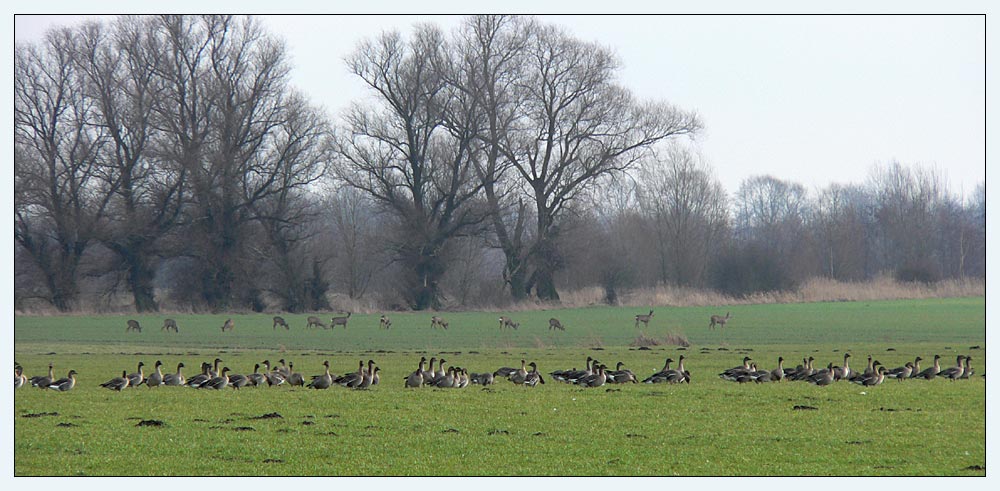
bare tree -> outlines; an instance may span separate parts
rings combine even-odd
[[[847,186],[834,184],[820,191],[817,197],[812,224],[817,242],[822,271],[825,276],[839,280],[852,281],[862,280],[872,274],[872,259],[870,252],[872,223],[871,218],[871,197],[863,187],[856,185]]]
[[[639,205],[650,222],[652,233],[644,239],[655,242],[660,281],[664,283],[698,287],[705,286],[709,264],[727,236],[728,223],[727,196],[720,182],[712,174],[711,169],[690,151],[681,147],[669,148],[664,158],[647,160],[638,174],[637,196]]]
[[[452,110],[454,94],[447,92],[441,72],[445,48],[443,36],[437,28],[427,25],[415,27],[411,40],[407,41],[397,32],[390,32],[363,42],[347,60],[348,68],[372,89],[379,102],[374,106],[354,105],[346,118],[346,133],[338,139],[338,151],[342,158],[337,175],[350,185],[365,192],[395,218],[395,233],[388,236],[397,258],[404,266],[405,276],[403,280],[405,298],[414,310],[440,306],[439,281],[448,266],[441,259],[441,251],[451,238],[475,232],[485,216],[476,204],[481,186],[474,177],[474,134],[469,131],[449,132],[442,127],[444,115]]]
[[[36,264],[44,277],[49,301],[60,311],[70,310],[77,295],[77,270],[85,250],[94,241],[110,195],[106,190],[99,189],[97,176],[103,172],[98,157],[105,139],[100,127],[94,124],[95,110],[93,103],[82,91],[83,81],[72,57],[79,39],[70,28],[49,31],[41,45],[16,45],[15,50],[15,129],[15,240]]]
[[[517,118],[496,143],[500,152],[526,186],[535,210],[535,237],[528,254],[533,270],[525,285],[526,289],[533,289],[540,299],[558,300],[554,277],[562,263],[556,243],[560,228],[560,219],[566,207],[603,176],[628,170],[657,144],[677,136],[694,134],[702,126],[695,115],[661,102],[640,102],[614,80],[620,64],[610,50],[596,44],[583,42],[552,26],[538,26],[532,33],[526,47],[524,73],[517,82],[521,98]]]

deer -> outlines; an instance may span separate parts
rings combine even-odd
[[[726,324],[731,317],[728,311],[724,317],[720,315],[712,315],[710,318],[710,323],[709,327],[710,329],[714,328],[717,324],[721,327],[724,328]]]
[[[309,328],[318,326],[324,328],[322,329],[327,329],[327,326],[323,323],[321,321],[318,317],[312,316],[307,317],[307,324],[306,328]]]
[[[221,327],[222,332],[229,331],[233,331],[235,324],[234,322],[231,318],[226,320],[224,324]]]
[[[165,331],[170,332],[171,330],[175,332],[179,332],[177,324],[175,320],[170,318],[165,319],[162,328],[161,326],[161,331]]]
[[[343,326],[346,330],[348,320],[352,313],[348,311],[347,316],[341,317],[333,317],[331,320],[331,328],[335,327],[339,325]]]
[[[512,321],[508,316],[502,316],[499,318],[500,328],[502,331],[505,327],[510,328],[517,330],[520,324]]]
[[[651,309],[648,314],[637,314],[635,317],[635,327],[638,328],[640,322],[644,323],[644,327],[648,327],[648,323],[653,316],[653,310]]]
[[[380,329],[382,328],[386,329],[390,329],[392,323],[390,319],[386,315],[382,314],[380,318]],[[345,326],[346,328],[346,323]]]
[[[433,316],[431,320],[431,328],[439,327],[440,326],[447,331],[449,323],[445,321],[439,316]]]
[[[273,317],[273,324],[272,329],[275,330],[277,326],[281,326],[285,328],[286,330],[290,330],[290,328],[286,321],[280,316],[277,316]]]
[[[133,331],[137,332],[141,332],[141,327],[138,321],[130,319],[127,322],[126,332]]]
[[[559,329],[560,330],[565,331],[564,327],[558,319],[554,318],[550,318],[549,321],[549,330]]]

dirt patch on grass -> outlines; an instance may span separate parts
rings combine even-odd
[[[60,414],[57,412],[42,412],[40,413],[26,413],[21,415],[22,418],[35,418],[49,416],[57,416]]]
[[[148,426],[159,427],[165,426],[165,422],[158,420],[142,420],[135,426],[140,427],[144,427]]]

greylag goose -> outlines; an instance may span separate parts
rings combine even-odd
[[[213,378],[209,373],[211,369],[211,364],[203,362],[201,365],[202,373],[194,376],[187,380],[185,385],[192,388],[200,388],[203,384],[207,382]]]
[[[777,368],[771,371],[770,380],[776,382],[780,382],[784,378],[785,370],[783,367],[783,357],[779,356]]]
[[[75,377],[78,373],[74,370],[69,370],[67,377],[59,379],[50,383],[46,388],[61,391],[67,391],[73,389],[75,385],[76,381]]]
[[[264,376],[269,386],[281,385],[285,383],[286,379],[282,374],[275,369],[273,370],[271,369],[269,360],[264,360],[262,364],[265,368]]]
[[[138,364],[137,372],[128,375],[130,387],[137,387],[143,383],[145,379],[143,370],[144,364],[141,360]]]
[[[30,378],[29,382],[32,387],[46,388],[54,379],[53,364],[49,362],[48,369],[48,374],[43,376],[35,376]]]
[[[27,377],[23,373],[23,368],[19,365],[15,365],[14,372],[15,376],[15,380],[14,387],[15,389],[19,388],[23,386],[27,383]]]
[[[962,379],[967,379],[974,374],[974,369],[972,369],[970,363],[972,358],[970,356],[966,356],[964,363],[964,367],[962,375],[959,377]]]
[[[260,373],[259,372],[260,364],[255,364],[253,373],[247,375],[248,380],[250,385],[257,387],[264,385],[266,383],[266,376]]]
[[[215,377],[201,385],[199,388],[204,389],[211,389],[220,390],[226,387],[229,383],[229,378],[227,374],[230,370],[228,367],[223,367],[220,376]]]
[[[432,383],[435,387],[444,388],[451,388],[454,383],[454,371],[453,367],[449,367],[449,368],[445,373],[444,377],[435,377],[435,379]]]
[[[424,384],[429,384],[430,381],[434,379],[435,375],[434,370],[434,364],[436,361],[436,357],[431,357],[427,369],[422,371],[423,381],[424,379]]]
[[[662,370],[651,375],[642,381],[644,383],[660,383],[668,381],[668,376],[673,372],[670,368],[670,364],[675,361],[668,357],[665,361],[665,364]]]
[[[163,380],[163,375],[161,370],[162,362],[157,360],[154,365],[154,372],[148,376],[144,382],[149,387],[157,387],[162,384]]]
[[[606,371],[607,381],[609,383],[624,383],[629,382],[636,383],[638,382],[633,372],[627,369],[622,369],[624,363],[620,361],[616,364],[616,369],[611,371]]]
[[[849,366],[850,353],[844,353],[844,362],[842,367],[836,366],[833,367],[835,380],[849,379],[853,373]]]
[[[544,380],[539,372],[538,372],[536,363],[532,361],[529,365],[532,369],[526,376],[524,382],[523,380],[523,385],[534,387],[537,383],[545,384]]]
[[[116,377],[104,383],[99,386],[112,390],[120,391],[125,388],[129,386],[129,379],[126,370],[123,370],[121,377]]]
[[[864,386],[873,386],[881,384],[885,378],[886,370],[884,366],[878,366],[876,361],[876,368],[873,374],[869,376],[863,377],[860,379],[852,380],[852,382],[857,383]]]
[[[914,366],[912,362],[906,362],[903,367],[899,367],[886,371],[885,376],[890,378],[894,378],[901,382],[905,379],[910,378],[913,371]]]
[[[576,384],[586,387],[599,387],[604,385],[607,379],[605,371],[606,366],[602,364],[597,366],[597,373],[588,377],[579,380]]]
[[[333,379],[329,371],[329,361],[323,361],[324,370],[324,374],[314,377],[312,381],[307,386],[307,388],[320,389],[327,389],[333,385]]]
[[[364,361],[361,360],[357,371],[344,374],[334,380],[335,383],[344,387],[355,388],[361,384],[365,372],[364,369]]]
[[[578,370],[575,368],[567,370],[557,370],[549,373],[554,378],[553,379],[564,382],[572,383],[572,381],[592,374],[591,365],[593,360],[592,357],[588,356],[585,363],[585,370]]]
[[[361,381],[358,385],[353,388],[357,389],[368,389],[373,383],[374,378],[379,370],[379,367],[375,366],[374,369],[369,368],[363,372]]]
[[[423,385],[424,381],[424,365],[426,361],[426,357],[421,357],[418,365],[418,369],[409,375],[405,380],[404,387],[413,388],[419,387]]]
[[[234,390],[238,390],[243,387],[249,384],[249,379],[246,375],[238,374],[233,374],[228,376],[228,386],[232,387]]]
[[[719,377],[725,380],[736,381],[741,376],[745,376],[752,371],[751,362],[752,359],[748,356],[745,356],[743,360],[743,365],[728,369],[719,374]]]
[[[186,384],[186,380],[182,373],[182,369],[186,366],[182,362],[177,364],[177,373],[172,373],[164,374],[163,379],[163,385],[172,386],[178,386]]]
[[[823,386],[831,384],[834,380],[834,375],[832,363],[830,363],[826,369],[818,371],[810,376],[807,380],[809,382],[819,386]]]
[[[910,378],[916,378],[921,371],[920,368],[920,364],[919,362],[923,360],[920,356],[917,356],[914,361],[913,364],[913,368],[911,372]]]
[[[937,375],[938,376],[943,378],[947,378],[953,381],[959,378],[963,374],[964,370],[963,361],[966,357],[962,355],[958,355],[956,358],[956,366],[947,368],[940,371]]]
[[[290,361],[288,367],[289,373],[286,378],[289,385],[294,386],[304,386],[304,378],[301,373],[294,372],[293,365]]]
[[[926,369],[918,374],[917,377],[922,378],[929,380],[934,379],[940,371],[940,355],[935,354],[934,358],[934,362],[933,366]]]

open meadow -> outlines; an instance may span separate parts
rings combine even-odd
[[[986,475],[985,299],[975,298],[694,307],[656,307],[647,327],[635,328],[635,316],[649,309],[608,307],[536,311],[437,313],[449,322],[449,329],[431,328],[431,313],[390,313],[392,328],[379,329],[379,315],[352,314],[346,328],[306,328],[306,315],[283,315],[291,329],[272,328],[272,315],[16,316],[15,357],[27,376],[44,375],[50,362],[59,378],[76,369],[78,385],[67,393],[24,387],[14,391],[15,476],[159,476],[458,475],[843,476]],[[119,393],[98,386],[143,362],[147,376],[158,359],[169,373],[182,361],[188,378],[199,373],[198,364],[218,358],[235,373],[247,374],[262,360],[289,360],[305,376],[320,374],[327,359],[335,376],[356,370],[359,360],[375,360],[382,382],[365,391],[338,387],[322,390],[283,386],[213,391],[182,387],[128,388]],[[869,354],[890,369],[922,356],[925,368],[940,354],[942,368],[953,366],[957,355],[971,355],[976,374],[968,380],[888,380],[870,388],[842,381],[823,387],[801,382],[737,384],[717,377],[749,356],[763,369],[774,369],[780,355],[790,368],[812,355],[818,368],[843,363],[845,353],[852,353],[851,368],[864,369]],[[535,361],[546,382],[533,387],[516,386],[499,378],[491,386],[470,385],[464,389],[404,388],[403,379],[417,367],[420,356],[446,358],[447,364],[482,373]],[[582,368],[589,355],[612,367],[621,360],[641,380],[683,354],[691,384],[610,384],[590,389],[558,382],[548,374],[555,369]],[[732,314],[725,328],[708,329],[710,314]],[[517,330],[498,328],[501,314],[521,324]],[[177,320],[178,333],[160,331],[166,316]],[[127,318],[140,321],[142,332],[125,332]],[[549,330],[548,318],[557,317],[567,330]],[[640,334],[661,344],[633,345]],[[219,329],[229,317],[236,323],[231,333]]]

